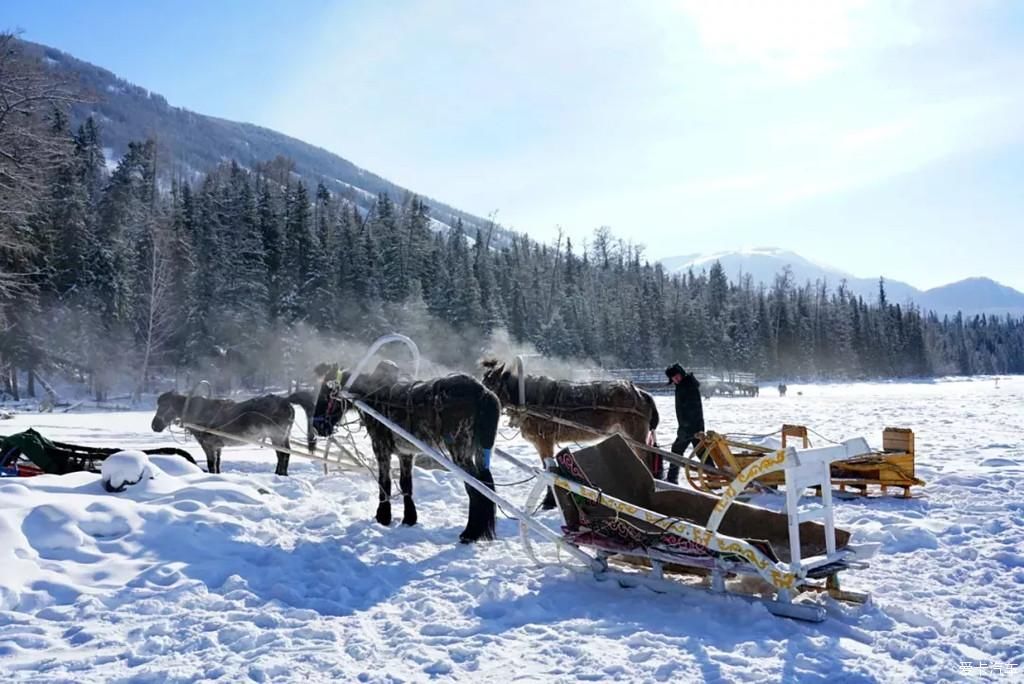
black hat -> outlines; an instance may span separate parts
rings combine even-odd
[[[672,384],[672,379],[675,374],[685,375],[685,371],[681,365],[677,362],[665,369],[665,373],[668,379],[668,384]]]

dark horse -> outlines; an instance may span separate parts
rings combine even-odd
[[[295,414],[291,403],[299,403],[298,398],[268,395],[240,402],[194,396],[190,397],[174,392],[166,392],[158,397],[156,413],[152,421],[152,430],[159,433],[175,421],[212,429],[253,441],[267,438],[273,446],[278,448],[275,475],[287,475],[289,454],[286,450],[290,449],[289,436]],[[231,439],[198,429],[189,427],[188,431],[195,437],[206,455],[209,473],[220,473],[221,450]]]
[[[543,462],[555,456],[555,445],[566,443],[585,444],[595,442],[616,431],[637,442],[646,443],[649,434],[657,428],[660,418],[653,397],[628,381],[573,382],[541,376],[526,375],[524,379],[525,397],[519,397],[519,377],[508,365],[489,358],[481,363],[484,367],[483,384],[494,392],[510,414],[510,424],[520,429],[523,437],[535,447]],[[645,454],[643,459],[652,473],[658,473],[660,466],[653,454]],[[586,430],[569,426],[537,415],[544,414],[592,429]],[[549,509],[556,505],[550,488],[543,507]],[[532,414],[515,410],[520,404]]]
[[[493,490],[494,483],[490,468],[490,455],[495,441],[500,415],[500,404],[496,396],[473,377],[461,373],[422,382],[400,381],[396,365],[383,361],[372,374],[357,377],[348,391],[385,417],[440,452],[449,454],[454,462]],[[400,464],[400,486],[404,507],[402,523],[406,525],[416,525],[417,513],[413,498],[412,470],[414,459],[420,449],[394,433],[387,426],[371,416],[360,411],[361,420],[370,437],[378,469],[379,498],[376,519],[381,525],[389,525],[392,519],[391,502],[391,455],[398,454]],[[313,420],[319,433],[327,436],[351,404],[338,395],[350,376],[350,371],[337,371],[336,366],[321,388]],[[495,532],[495,504],[466,484],[469,501],[468,522],[459,539],[464,543],[493,539]]]

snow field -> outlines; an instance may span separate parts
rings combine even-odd
[[[883,543],[870,568],[845,574],[844,588],[871,591],[873,602],[861,608],[824,600],[830,617],[818,626],[774,617],[761,606],[699,593],[677,598],[603,581],[560,567],[535,567],[522,553],[516,522],[498,513],[499,542],[469,546],[456,543],[467,513],[463,486],[440,470],[416,470],[415,484],[420,526],[383,528],[372,521],[376,486],[366,473],[323,476],[321,464],[292,459],[290,478],[273,476],[274,452],[247,448],[225,448],[222,475],[209,475],[174,455],[147,458],[154,476],[113,495],[104,491],[99,474],[0,480],[0,677],[5,681],[423,681],[427,680],[562,681],[902,681],[1019,680],[1024,666],[1024,414],[1024,378],[1003,379],[997,390],[992,379],[927,383],[791,386],[788,398],[714,399],[705,405],[708,427],[724,432],[767,433],[787,422],[805,423],[831,439],[861,435],[877,446],[885,425],[912,427],[917,434],[917,475],[927,481],[918,498],[836,501],[838,521],[859,540]],[[137,448],[175,443],[149,431],[150,412],[112,414],[19,414],[2,425],[6,433],[34,426],[51,439]],[[661,443],[670,442],[674,428],[671,398],[659,398]],[[533,462],[532,450],[507,427],[500,445]],[[498,483],[520,481],[520,473],[495,459]],[[512,501],[523,502],[530,483],[502,489]],[[782,497],[761,495],[756,502],[781,509]],[[201,451],[191,442],[187,446],[202,464]],[[557,528],[555,513],[542,518]]]

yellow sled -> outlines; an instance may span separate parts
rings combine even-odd
[[[910,487],[925,485],[923,481],[915,477],[915,448],[914,433],[911,429],[887,427],[883,432],[883,448],[881,452],[871,452],[841,461],[834,462],[830,469],[832,482],[844,493],[851,490],[860,495],[868,495],[868,486],[879,486],[883,495],[887,494],[890,487],[902,489],[902,498],[911,498]],[[739,472],[764,456],[779,451],[775,448],[741,442],[712,431],[698,434],[699,442],[694,451],[695,460],[703,466],[711,466],[719,472],[711,472],[706,468],[686,465],[685,472],[688,481],[697,490],[712,493],[721,492]],[[800,441],[792,446],[807,448],[811,446],[807,427],[798,425],[783,425],[781,432],[782,448],[786,448],[794,440]],[[775,488],[784,483],[783,473],[773,472],[756,478],[761,485]]]

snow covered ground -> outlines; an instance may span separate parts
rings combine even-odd
[[[844,587],[873,593],[873,603],[859,608],[827,601],[829,619],[817,625],[773,617],[760,605],[698,593],[682,598],[622,587],[562,568],[533,566],[522,554],[514,521],[499,516],[500,541],[468,547],[456,543],[467,512],[463,488],[442,471],[416,471],[420,526],[383,528],[372,521],[376,498],[370,477],[358,473],[324,476],[319,464],[292,459],[292,477],[275,477],[273,452],[242,448],[225,449],[222,476],[210,476],[176,457],[151,457],[153,476],[115,495],[105,492],[97,474],[0,480],[0,681],[421,681],[425,680],[850,681],[1022,680],[1024,666],[1024,378],[913,383],[790,386],[788,398],[714,399],[705,405],[708,427],[723,432],[769,433],[785,422],[805,423],[831,439],[862,434],[877,446],[887,424],[916,430],[921,498],[838,501],[838,519],[861,540],[883,542],[870,569],[847,573]],[[109,414],[20,414],[0,424],[3,434],[33,427],[52,439],[137,448],[175,443],[149,431],[150,412]],[[662,444],[672,441],[671,398],[662,398]],[[499,463],[495,475],[499,483],[520,480],[519,473]],[[502,490],[512,500],[523,501],[528,484]],[[522,456],[532,456],[529,447],[516,439],[504,445]],[[781,497],[761,496],[757,502],[782,508]]]

